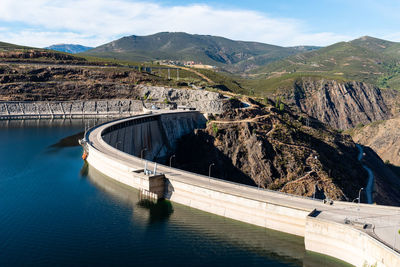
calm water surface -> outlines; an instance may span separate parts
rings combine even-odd
[[[138,202],[138,192],[117,183],[85,165],[81,158],[82,149],[67,140],[59,143],[61,139],[82,132],[85,122],[79,120],[43,121],[0,121],[0,266],[38,265],[95,266],[126,265],[131,266],[306,266],[344,266],[331,258],[305,252],[302,238],[284,234],[234,221],[165,201],[156,205],[143,205]]]

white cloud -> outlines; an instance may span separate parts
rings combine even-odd
[[[40,47],[56,43],[79,43],[85,45],[96,46],[127,35],[145,35],[163,31],[181,31],[191,33],[217,35],[237,40],[256,41],[286,46],[299,45],[327,45],[339,41],[351,39],[351,37],[339,35],[332,33],[310,33],[302,21],[284,18],[272,18],[265,14],[250,10],[224,9],[201,4],[171,7],[153,3],[124,0],[34,0],[27,1],[1,0],[0,11],[0,20],[8,25],[19,24],[27,25],[25,29],[5,32],[0,30],[0,40],[15,43]]]

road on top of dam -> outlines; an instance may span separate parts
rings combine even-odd
[[[358,229],[364,231],[374,238],[391,248],[400,251],[400,208],[384,206],[364,204],[356,204],[340,201],[334,201],[332,205],[326,204],[321,201],[262,189],[260,189],[228,182],[221,183],[222,180],[184,171],[159,164],[156,171],[164,174],[167,179],[173,180],[239,196],[251,199],[258,200],[279,205],[310,212],[316,209],[320,212],[318,218],[342,224],[351,224]],[[86,135],[87,140],[93,147],[107,156],[117,160],[133,170],[138,170],[143,169],[146,161],[121,151],[105,143],[101,136],[101,132],[111,125],[116,124],[136,118],[162,114],[167,112],[160,111],[153,114],[145,114],[117,120],[92,128]],[[365,224],[372,224],[372,229],[363,230],[361,226]],[[152,169],[154,163],[148,161],[148,169]],[[174,111],[175,114],[180,111]]]

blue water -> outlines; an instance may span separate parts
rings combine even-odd
[[[315,266],[342,266],[342,264],[330,258],[305,252],[303,238],[284,234],[234,221],[165,201],[155,205],[141,205],[138,201],[138,192],[117,183],[85,165],[81,158],[82,149],[78,146],[50,147],[61,139],[82,131],[85,121],[45,121],[0,121],[0,266],[18,266],[22,265],[43,266],[108,266],[112,265],[133,266]]]

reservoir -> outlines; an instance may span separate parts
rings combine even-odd
[[[302,238],[235,221],[166,201],[154,205],[139,202],[138,191],[120,184],[87,166],[81,158],[82,149],[77,143],[77,134],[83,131],[88,121],[78,120],[15,120],[11,121],[0,121],[0,266],[17,266],[21,265],[44,266],[108,266],[112,265],[137,266],[339,266],[347,265],[329,257],[306,252]]]

